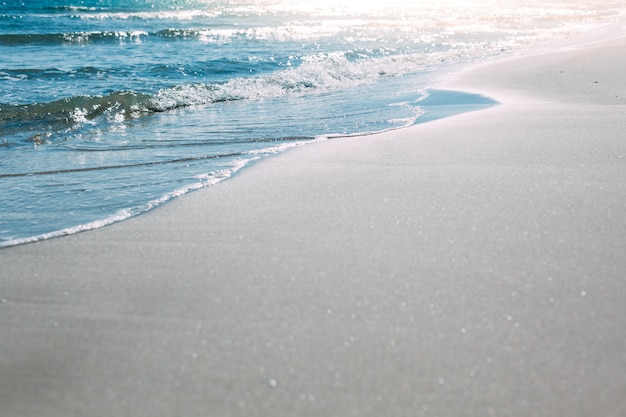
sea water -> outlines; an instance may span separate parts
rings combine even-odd
[[[145,212],[174,197],[222,181],[254,161],[309,142],[400,128],[458,111],[470,110],[494,104],[489,98],[431,89],[443,75],[470,63],[516,52],[545,41],[567,37],[624,17],[623,1],[452,1],[366,1],[317,0],[313,2],[278,0],[60,0],[0,1],[0,246],[7,246],[95,228]]]

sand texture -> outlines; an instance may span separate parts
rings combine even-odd
[[[338,139],[298,148],[247,169],[231,180],[181,198],[138,218],[91,232],[0,250],[0,413],[3,417],[142,416],[625,416],[626,411],[626,37],[484,66],[461,75],[447,87],[482,92],[504,103],[499,106],[375,136]]]

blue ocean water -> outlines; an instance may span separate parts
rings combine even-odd
[[[207,0],[105,0],[23,1],[0,1],[0,247],[7,246],[98,227],[142,213],[176,196],[222,181],[249,163],[311,141],[405,127],[453,112],[476,109],[494,103],[483,97],[431,89],[443,75],[468,64],[588,30],[624,16],[624,7],[617,1],[552,2],[548,1],[403,1],[379,2],[256,0],[213,1]]]

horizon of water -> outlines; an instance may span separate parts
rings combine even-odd
[[[111,0],[45,1],[0,1],[0,248],[94,228],[138,215],[174,197],[227,179],[244,166],[292,147],[315,141],[400,128],[450,114],[494,105],[485,97],[433,90],[443,75],[473,63],[521,51],[544,42],[562,39],[624,18],[624,7],[617,1],[473,1],[437,1],[350,2],[319,0],[313,4],[282,0],[230,1],[188,0]]]

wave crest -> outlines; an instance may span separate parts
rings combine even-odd
[[[118,91],[105,95],[77,96],[46,103],[24,104],[0,104],[0,124],[7,133],[30,132],[29,140],[44,143],[54,139],[40,140],[47,137],[42,132],[61,132],[68,129],[93,126],[99,128],[114,125],[146,115],[186,107],[241,100],[253,100],[274,98],[292,94],[320,93],[349,87],[375,83],[379,78],[405,74],[423,69],[428,64],[423,56],[385,57],[353,60],[350,53],[330,53],[304,57],[300,65],[266,74],[248,78],[237,77],[222,83],[203,83],[183,84],[161,89],[153,93],[143,93],[131,90]]]

